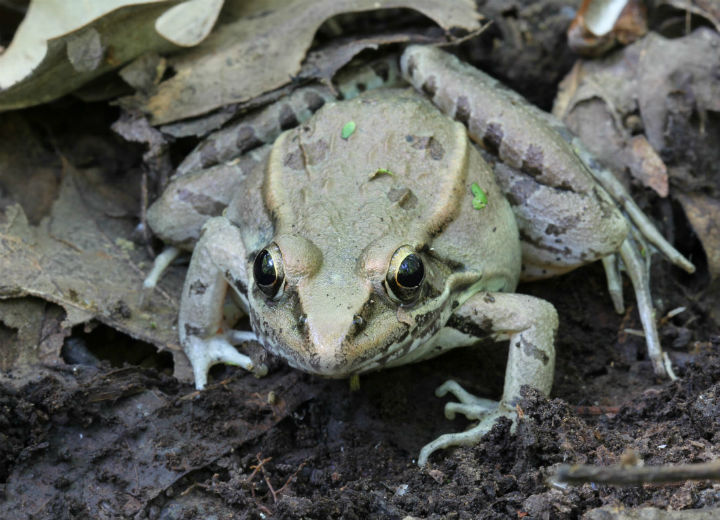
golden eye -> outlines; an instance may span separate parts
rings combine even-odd
[[[424,279],[425,271],[422,259],[410,246],[405,245],[397,249],[391,258],[386,278],[386,285],[389,295],[405,304],[413,302],[420,294]]]
[[[259,252],[254,261],[253,272],[255,282],[259,289],[267,296],[271,298],[275,297],[281,289],[284,282],[284,272],[281,251],[275,243],[271,244]]]

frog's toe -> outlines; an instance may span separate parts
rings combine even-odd
[[[435,390],[436,396],[441,397],[451,393],[459,402],[450,402],[445,405],[444,413],[447,419],[452,420],[458,412],[468,419],[480,421],[475,426],[463,432],[442,435],[422,448],[418,460],[420,466],[425,465],[430,454],[438,450],[453,446],[470,445],[477,443],[492,427],[499,417],[509,417],[515,425],[517,417],[515,411],[502,406],[498,401],[477,397],[469,393],[453,380],[449,380]]]
[[[615,309],[618,314],[623,314],[625,310],[623,298],[623,291],[617,255],[611,254],[602,258],[602,261],[606,276],[608,291]]]
[[[507,417],[512,420],[514,425],[517,419],[516,413],[512,410],[496,407],[495,411],[486,412],[478,424],[468,430],[461,432],[442,435],[422,448],[418,458],[418,465],[422,467],[426,464],[430,455],[437,450],[455,446],[468,446],[478,443],[485,434],[488,433],[496,421],[501,417]]]
[[[484,404],[469,404],[453,402],[450,402],[445,405],[444,411],[445,417],[449,420],[453,420],[458,412],[470,420],[478,420],[488,413],[494,411],[498,408],[499,404],[497,401],[485,400],[488,402]]]
[[[152,267],[143,282],[140,305],[142,307],[149,299],[156,287],[159,280],[173,261],[180,255],[181,251],[176,247],[172,246],[168,246],[159,254],[155,258]]]
[[[464,405],[481,409],[485,412],[496,409],[498,404],[497,401],[477,397],[469,393],[456,382],[452,380],[449,380],[436,389],[435,393],[437,397],[443,397],[449,393],[450,393]],[[446,405],[446,417],[448,408]],[[450,404],[460,404],[458,403],[447,403]]]
[[[239,366],[259,376],[267,375],[267,367],[263,364],[255,365],[251,358],[237,351],[235,347],[229,342],[225,335],[217,335],[210,338],[204,339],[193,337],[188,338],[188,342],[185,346],[185,351],[191,363],[195,379],[196,389],[200,390],[204,388],[207,382],[207,374],[211,366],[222,363]]]

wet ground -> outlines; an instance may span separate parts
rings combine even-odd
[[[720,429],[720,338],[706,328],[707,299],[692,300],[677,290],[658,297],[685,301],[689,309],[669,321],[660,329],[674,361],[680,378],[675,382],[656,380],[645,357],[643,339],[622,331],[639,327],[632,311],[623,317],[615,314],[604,291],[602,270],[593,266],[556,280],[523,286],[524,290],[556,303],[561,317],[555,387],[549,400],[529,389],[519,407],[522,418],[513,436],[508,421],[498,423],[478,446],[437,452],[425,469],[413,464],[421,446],[441,433],[461,430],[469,424],[462,420],[446,421],[432,390],[450,376],[480,395],[499,395],[503,371],[502,345],[453,352],[433,361],[362,377],[360,390],[352,393],[346,381],[321,380],[278,365],[267,378],[257,379],[231,367],[214,371],[215,383],[201,394],[154,369],[108,366],[34,367],[30,373],[13,372],[3,379],[0,406],[3,441],[0,445],[0,475],[2,482],[1,518],[260,518],[468,518],[577,518],[585,511],[605,504],[642,505],[679,509],[718,505],[720,488],[708,482],[626,488],[592,485],[561,488],[548,484],[547,477],[559,463],[614,464],[630,449],[647,464],[699,462],[718,458]],[[679,274],[660,270],[671,279]]]

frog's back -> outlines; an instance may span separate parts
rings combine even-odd
[[[310,239],[323,251],[336,251],[343,259],[359,258],[368,245],[381,241],[404,243],[419,248],[428,247],[436,255],[454,264],[485,272],[500,270],[513,288],[519,271],[520,254],[514,218],[489,169],[469,142],[464,127],[441,114],[432,104],[410,91],[388,90],[362,96],[354,100],[326,105],[308,123],[281,136],[273,148],[266,173],[264,192],[267,205],[273,215],[276,234],[298,234]],[[487,193],[488,207],[473,210],[471,186],[475,182]]]

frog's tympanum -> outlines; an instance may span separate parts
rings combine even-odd
[[[600,186],[559,124],[480,72],[435,48],[410,46],[401,58],[402,75],[428,98],[410,89],[375,89],[349,101],[329,101],[310,91],[304,97],[319,110],[303,123],[282,133],[273,143],[232,162],[179,175],[149,215],[152,228],[165,240],[194,250],[183,291],[179,319],[180,341],[193,367],[197,389],[203,388],[210,365],[227,362],[261,374],[265,372],[233,345],[252,338],[299,370],[328,377],[345,377],[427,359],[454,348],[476,344],[481,340],[509,339],[509,353],[501,402],[475,398],[450,380],[437,391],[453,393],[460,402],[447,404],[446,414],[462,413],[480,423],[466,432],[444,435],[424,447],[417,462],[422,465],[437,448],[476,442],[501,415],[513,418],[521,385],[529,385],[548,395],[552,383],[555,358],[554,343],[558,320],[554,307],[546,301],[514,292],[519,280],[549,277],[624,250],[629,225],[608,192]],[[227,291],[249,317],[253,332],[232,331],[222,320]],[[474,142],[501,158],[493,172]],[[286,121],[300,119],[284,110]]]

